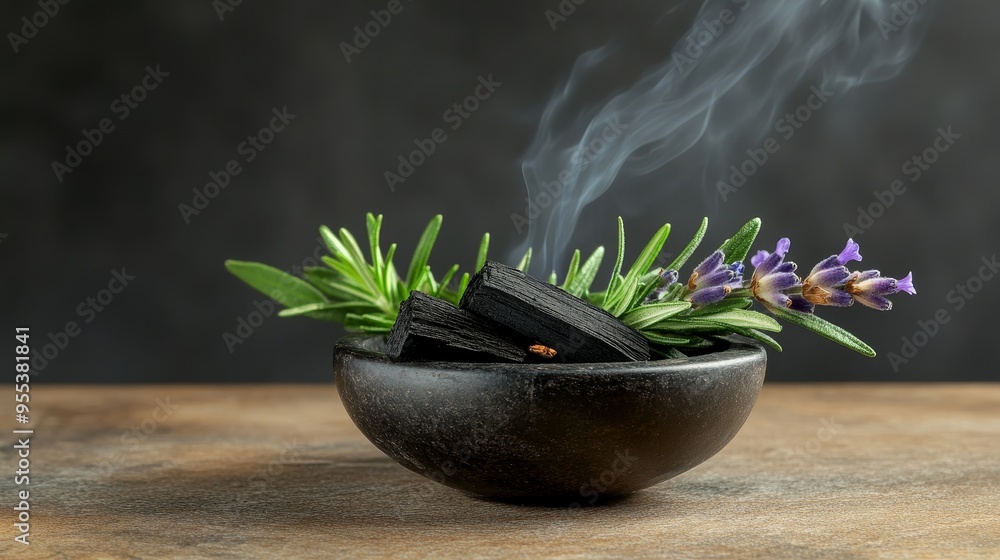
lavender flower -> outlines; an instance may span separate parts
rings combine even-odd
[[[790,239],[782,238],[777,243],[773,253],[761,250],[751,259],[751,263],[755,268],[750,284],[750,291],[754,298],[771,307],[784,307],[810,314],[814,308],[813,304],[800,294],[796,293],[789,294],[785,292],[799,290],[802,286],[800,278],[794,273],[797,267],[796,263],[789,261],[785,263],[784,258],[790,248]]]
[[[899,280],[887,277],[881,277],[879,271],[875,270],[861,272],[853,273],[844,288],[854,299],[863,304],[874,309],[885,311],[891,310],[892,302],[884,297],[901,291],[912,295],[916,294],[912,279],[912,271]]]
[[[854,298],[843,288],[851,277],[851,273],[845,265],[849,262],[862,260],[859,244],[850,239],[839,255],[833,255],[817,264],[803,282],[802,289],[802,296],[812,304],[845,307],[854,304]]]
[[[652,303],[658,301],[664,296],[671,286],[677,283],[679,276],[678,270],[663,270],[660,274],[660,278],[658,282],[658,287],[653,290],[645,299],[643,303]]]
[[[726,266],[723,251],[716,250],[695,268],[687,284],[687,288],[690,292],[686,299],[696,305],[706,305],[722,300],[734,289],[742,289],[744,267],[742,263],[736,262]]]

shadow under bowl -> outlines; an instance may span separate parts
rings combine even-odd
[[[433,362],[394,362],[385,356],[382,336],[350,335],[337,342],[334,354],[335,381],[345,407],[357,427],[376,447],[404,467],[440,483],[475,495],[503,499],[561,499],[588,503],[641,490],[689,470],[718,452],[735,436],[749,415],[764,380],[766,351],[753,341],[735,337],[712,352],[690,358],[617,363],[535,364]]]

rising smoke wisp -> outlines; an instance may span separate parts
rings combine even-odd
[[[610,190],[628,190],[629,178],[651,172],[686,154],[705,164],[704,185],[714,188],[729,166],[723,158],[748,138],[762,138],[771,131],[790,94],[805,85],[805,78],[815,76],[813,86],[835,98],[862,84],[886,80],[897,75],[916,51],[926,27],[925,0],[705,0],[692,27],[655,66],[630,87],[580,116],[568,114],[590,74],[613,53],[607,48],[587,52],[578,58],[565,85],[550,98],[522,165],[531,210],[526,245],[535,248],[535,261],[549,271],[569,242],[583,208]]]

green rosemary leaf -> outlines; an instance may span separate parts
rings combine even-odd
[[[394,321],[394,317],[389,317],[379,314],[355,314],[349,313],[345,315],[344,324],[349,330],[374,333],[383,333],[388,332],[392,328]]]
[[[654,303],[640,306],[625,313],[619,319],[627,325],[637,330],[641,330],[651,325],[689,309],[692,305],[688,302],[672,302],[668,303]]]
[[[662,226],[651,238],[629,270],[626,276],[626,280],[631,277],[637,279],[647,274],[653,267],[656,258],[660,253],[669,236],[672,226],[668,223]]]
[[[366,214],[366,227],[368,235],[370,256],[375,270],[378,285],[384,290],[385,286],[384,269],[384,263],[379,241],[380,230],[383,218],[381,214],[376,217],[370,212]]]
[[[864,355],[870,357],[876,356],[875,351],[868,345],[852,334],[842,328],[827,321],[813,314],[804,313],[787,309],[769,307],[769,311],[777,317],[799,325]]]
[[[261,263],[232,260],[227,260],[224,265],[231,273],[252,287],[283,305],[287,307],[295,307],[315,303],[327,302],[326,296],[319,290],[304,280],[275,268]]]
[[[600,292],[587,292],[581,297],[593,305],[600,306],[603,302],[607,291],[602,291]]]
[[[319,230],[324,241],[329,251],[335,256],[347,258],[347,250],[336,236],[331,229],[324,225]]]
[[[629,310],[632,299],[639,288],[637,278],[624,278],[620,284],[620,287],[612,301],[606,303],[605,309],[617,317]]]
[[[335,257],[327,256],[322,256],[321,260],[330,268],[332,272],[345,278],[349,278],[358,283],[359,285],[363,283],[358,276],[357,272],[349,262]]]
[[[432,218],[426,227],[419,240],[411,260],[407,274],[406,281],[407,294],[410,290],[418,290],[423,283],[421,279],[426,273],[428,259],[439,232],[443,219],[442,215],[438,214]]]
[[[678,300],[686,288],[684,284],[680,283],[676,283],[669,287],[665,295],[659,300],[662,302],[670,301],[674,301]]]
[[[670,335],[700,333],[710,333],[714,332],[722,334],[730,331],[730,327],[722,324],[692,319],[688,319],[683,316],[675,316],[659,322],[644,329],[644,333],[650,332]]]
[[[629,293],[619,301],[616,307],[617,315],[626,312],[637,304],[637,299],[643,299],[648,290],[641,289],[649,285],[640,285],[640,279],[646,276],[654,265],[655,259],[660,253],[671,231],[671,225],[667,223],[660,227],[647,243],[636,259],[626,275],[623,285],[628,286]]]
[[[691,339],[687,337],[666,335],[653,332],[642,331],[642,334],[651,342],[655,344],[669,346],[678,346],[685,345],[691,342]]]
[[[466,272],[462,274],[461,278],[460,278],[456,292],[458,299],[460,299],[464,294],[468,286],[469,282],[471,278],[470,274]]]
[[[530,265],[532,254],[532,249],[533,248],[529,247],[517,266],[515,268],[520,271],[525,272]]]
[[[334,281],[339,282],[345,277],[337,271],[322,267],[303,267],[303,276],[306,281],[314,284],[325,281]]]
[[[374,267],[368,264],[363,254],[361,249],[353,235],[345,228],[340,228],[339,233],[340,240],[347,251],[353,268],[358,279],[362,281],[370,292],[374,295],[382,296],[383,294],[379,287],[379,283],[376,278],[374,272]]]
[[[752,306],[752,299],[748,298],[741,298],[727,298],[715,303],[696,308],[691,311],[689,316],[694,317],[727,311],[735,309],[743,310]]]
[[[594,251],[580,267],[579,271],[565,289],[571,294],[577,297],[582,297],[587,294],[595,278],[603,258],[605,250],[603,246],[599,246]]]
[[[558,279],[557,275],[555,271],[552,271],[549,276],[547,280],[548,283],[554,285],[557,283]]]
[[[782,351],[782,348],[778,342],[765,333],[756,329],[741,329],[736,333],[753,339],[766,344],[772,347],[778,351]]]
[[[326,269],[309,267],[303,270],[304,277],[310,284],[332,299],[346,302],[353,301],[367,303],[381,308],[385,306],[385,300],[381,294],[374,294],[355,284],[350,283],[346,279],[339,276],[334,272]]]
[[[709,349],[717,345],[717,342],[709,338],[706,338],[702,336],[692,336],[688,342],[676,346],[686,349]]]
[[[442,297],[441,296],[440,292],[443,292],[459,269],[459,264],[455,264],[450,268],[448,269],[442,278],[440,282],[440,289],[438,294],[434,294],[438,297]]]
[[[654,284],[658,283],[660,276],[664,269],[662,268],[655,268],[639,277],[639,283],[641,286],[645,285]]]
[[[374,307],[357,302],[350,301],[350,302],[326,303],[317,303],[283,309],[277,314],[282,317],[287,317],[305,315],[314,318],[324,318],[324,319],[338,322],[343,321],[347,313],[362,313],[377,312],[378,310]]]
[[[669,270],[675,270],[679,271],[684,265],[700,244],[703,239],[708,227],[708,218],[704,217],[700,226],[691,240],[678,256],[664,269]]]
[[[360,272],[369,268],[369,265],[366,260],[359,245],[353,235],[347,229],[342,227],[337,231],[341,242],[347,251],[347,255],[355,269]]]
[[[391,329],[391,327],[387,328],[382,325],[377,325],[362,324],[352,327],[348,329],[357,332],[375,334],[383,334],[388,333]]]
[[[639,282],[639,288],[634,295],[628,309],[633,309],[641,305],[650,294],[654,290],[658,287],[661,274],[663,270],[662,268],[657,268],[640,277]]]
[[[759,312],[746,310],[734,309],[730,310],[689,319],[689,322],[709,322],[726,327],[752,328],[764,331],[780,332],[782,328],[780,324],[772,318]]]
[[[736,234],[721,245],[719,249],[723,252],[727,263],[740,262],[744,260],[754,241],[761,227],[761,222],[760,218],[754,218],[745,224]]]
[[[352,313],[348,313],[345,318],[346,324],[353,327],[364,325],[376,327],[383,327],[386,333],[393,326],[395,318],[387,316],[383,314],[371,313],[358,314]]]
[[[412,287],[407,284],[407,291],[425,291],[427,283],[428,268],[426,265],[423,270],[421,270],[414,280],[414,283]]]
[[[568,291],[568,288],[576,277],[579,271],[581,256],[580,252],[577,248],[574,252],[563,283],[560,287],[565,291]]]
[[[483,234],[479,248],[473,273],[476,273],[480,271],[484,265],[487,259],[488,249],[490,241],[490,235],[488,232]],[[465,290],[464,289],[459,291],[460,293]]]
[[[427,293],[434,295],[438,293],[440,289],[440,285],[436,281],[430,266],[428,265],[424,267],[426,272],[425,279],[428,285]]]
[[[612,301],[616,298],[618,285],[624,279],[619,275],[623,264],[625,247],[625,236],[623,220],[620,215],[618,218],[618,240],[616,260],[605,295],[605,299],[602,307],[607,310]]]
[[[382,279],[383,292],[388,296],[390,300],[395,301],[399,299],[400,287],[399,279],[392,261],[398,244],[394,243],[390,245],[385,257]]]

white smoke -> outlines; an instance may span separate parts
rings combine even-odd
[[[803,86],[806,76],[817,76],[812,85],[837,97],[858,86],[895,77],[915,52],[926,27],[925,0],[705,0],[691,28],[660,63],[629,88],[579,117],[574,102],[596,67],[612,55],[608,48],[583,53],[575,64],[566,84],[550,99],[522,166],[530,204],[527,246],[534,247],[537,262],[548,272],[567,246],[582,210],[614,186],[617,195],[630,187],[629,178],[651,172],[685,154],[706,166],[701,180],[713,188],[724,176],[731,162],[724,158],[738,151],[748,139],[761,139],[772,130],[790,94]]]

